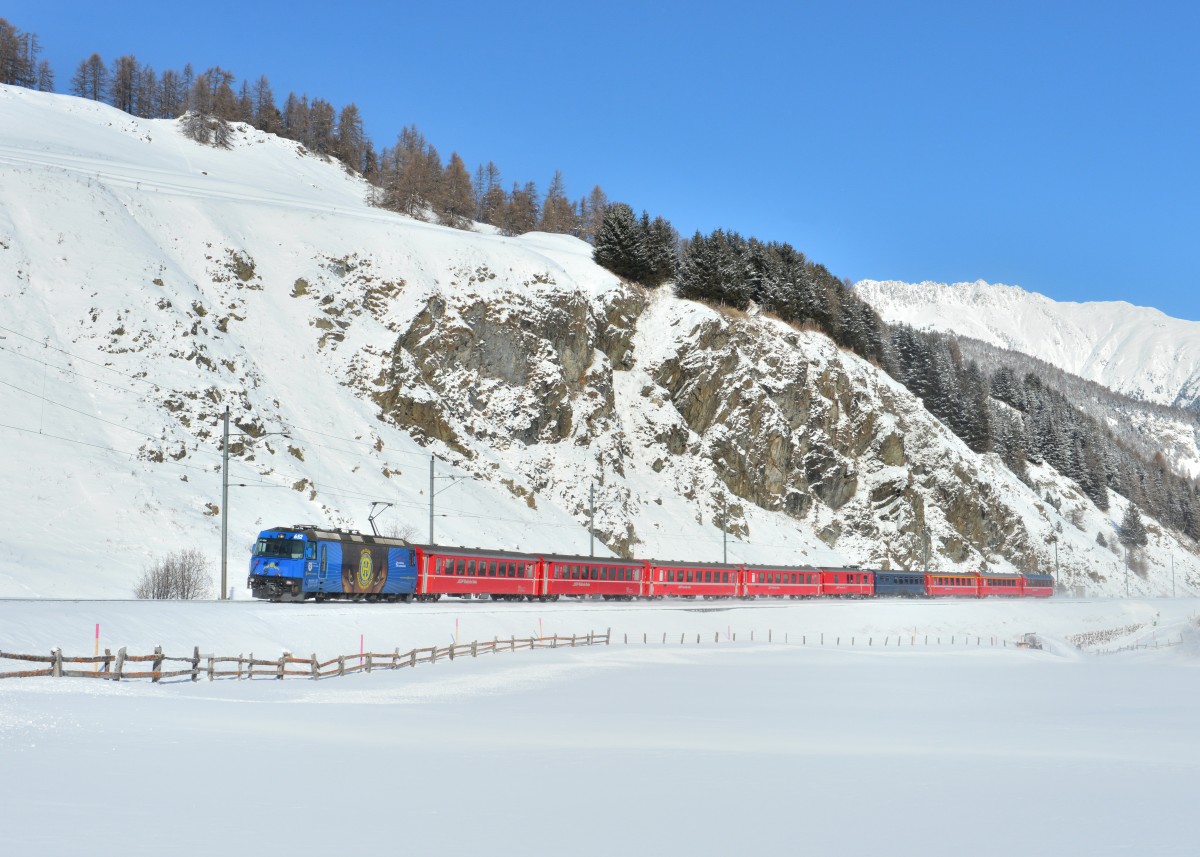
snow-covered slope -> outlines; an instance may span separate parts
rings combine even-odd
[[[764,317],[730,318],[706,307],[628,286],[590,261],[590,247],[570,237],[534,234],[514,238],[445,228],[372,208],[361,180],[285,141],[243,127],[225,151],[185,140],[174,122],[140,120],[94,102],[0,86],[0,485],[0,595],[125,596],[145,562],[175,548],[196,547],[215,561],[220,554],[221,414],[230,408],[229,583],[241,585],[248,546],[261,526],[306,522],[362,528],[373,500],[394,504],[379,520],[381,531],[429,538],[430,456],[436,456],[434,538],[442,543],[586,554],[589,492],[595,486],[598,555],[615,548],[643,555],[719,560],[727,520],[729,561],[917,563],[928,530],[932,566],[1049,567],[1056,543],[1064,582],[1116,595],[1125,584],[1115,556],[1095,541],[1124,511],[1120,498],[1103,514],[1056,472],[1034,470],[1032,491],[991,456],[975,456],[893,380],[823,337]],[[1184,588],[1200,585],[1200,560],[1150,520],[1151,542],[1133,593],[1167,593],[1172,553]]]
[[[884,319],[971,337],[994,345],[1028,354],[1133,398],[1200,411],[1200,323],[1172,318],[1153,308],[1135,306],[1125,302],[1059,302],[1017,287],[983,282],[947,284],[864,280],[856,284],[856,290]]]

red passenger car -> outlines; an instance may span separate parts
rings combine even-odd
[[[760,565],[745,565],[743,575],[743,586],[740,594],[750,598],[761,597],[784,597],[795,598],[820,596],[821,592],[821,569],[805,566],[795,567]]]
[[[1054,593],[1054,580],[1051,575],[1042,573],[1025,574],[1022,588],[1024,596],[1031,597],[1051,597]]]
[[[739,590],[741,566],[729,564],[710,564],[679,562],[661,562],[652,560],[647,563],[650,570],[650,579],[641,594],[650,597],[662,597],[669,596],[717,598],[722,597],[736,597],[742,594]]]
[[[552,597],[601,595],[605,600],[631,600],[642,593],[643,579],[647,577],[647,565],[644,561],[557,555],[543,555],[541,559],[545,578],[544,592]]]
[[[931,597],[977,597],[980,593],[980,574],[973,572],[949,572],[931,571],[926,574],[926,592]]]
[[[856,567],[845,567],[841,568],[821,568],[821,594],[828,596],[845,597],[869,597],[874,595],[874,572]]]
[[[1005,573],[981,572],[979,576],[979,593],[981,597],[995,596],[1002,597],[1021,597],[1023,593],[1023,576],[1017,572]]]
[[[438,600],[443,594],[468,598],[489,595],[496,600],[513,600],[546,596],[544,581],[539,573],[541,564],[538,556],[523,553],[414,545],[418,568],[417,600]]]

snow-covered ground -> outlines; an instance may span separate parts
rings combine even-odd
[[[1056,601],[1042,603],[880,602],[714,604],[388,605],[153,604],[130,602],[0,602],[0,650],[90,652],[95,622],[101,624],[101,645],[226,651],[347,653],[357,650],[360,633],[375,651],[450,640],[457,620],[460,639],[613,628],[613,646],[518,652],[340,679],[163,684],[41,679],[0,681],[0,818],[4,818],[5,854],[488,854],[1189,855],[1195,853],[1194,796],[1200,751],[1193,720],[1200,700],[1197,599]],[[1184,640],[1180,645],[1101,656],[1069,646],[1068,635],[1124,629],[1102,647]],[[1026,631],[1037,631],[1047,644],[1040,652],[1011,646]]]

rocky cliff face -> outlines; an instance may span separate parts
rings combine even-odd
[[[389,422],[452,447],[464,466],[486,476],[496,455],[519,475],[508,490],[560,504],[583,523],[588,518],[587,493],[595,483],[603,489],[597,530],[605,544],[626,555],[647,550],[687,554],[690,548],[661,541],[662,522],[645,518],[643,507],[662,504],[661,494],[674,493],[689,522],[719,526],[724,515],[740,559],[778,562],[777,530],[789,522],[820,540],[813,544],[855,562],[914,567],[924,562],[926,531],[932,564],[1017,565],[1044,560],[1044,533],[1031,532],[1024,510],[1009,499],[1028,491],[995,461],[974,455],[928,414],[912,396],[869,364],[837,348],[821,334],[795,329],[775,319],[724,313],[624,284],[593,295],[543,282],[489,301],[470,292],[433,294],[398,334],[379,374],[363,387]]]

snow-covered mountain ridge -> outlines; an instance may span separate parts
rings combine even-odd
[[[1172,318],[1153,308],[1136,306],[1125,302],[1059,302],[1019,287],[982,282],[949,284],[862,280],[855,285],[856,292],[876,309],[884,320],[971,337],[996,346],[1028,354],[1135,399],[1200,411],[1200,323]]]
[[[0,398],[5,527],[0,535],[0,595],[125,595],[146,559],[183,546],[219,555],[221,413],[231,410],[230,582],[241,584],[248,545],[261,526],[305,521],[362,528],[372,500],[391,502],[381,529],[428,538],[430,456],[434,454],[434,539],[443,543],[586,553],[589,492],[595,487],[597,552],[719,560],[727,517],[729,561],[918,564],[928,532],[931,566],[1052,567],[1056,543],[1064,581],[1101,592],[1124,591],[1121,562],[1096,537],[1111,536],[1125,501],[1102,513],[1050,468],[1031,468],[1032,491],[991,455],[974,455],[897,382],[822,336],[761,316],[743,317],[626,284],[592,263],[590,246],[570,237],[533,233],[515,238],[443,228],[370,207],[362,180],[286,141],[242,128],[228,151],[200,146],[182,137],[175,122],[137,119],[94,102],[0,86]],[[1177,558],[1180,586],[1200,586],[1200,560],[1150,520],[1151,541],[1133,592],[1169,592],[1170,554]]]

